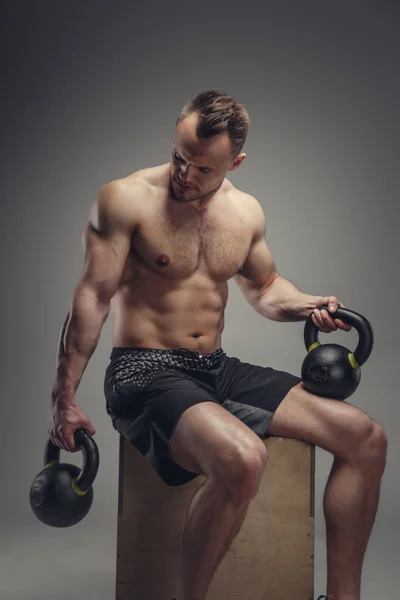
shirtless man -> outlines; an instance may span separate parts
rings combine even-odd
[[[240,529],[250,501],[256,494],[267,457],[263,440],[272,435],[304,440],[330,452],[335,457],[324,495],[328,565],[327,598],[334,600],[360,600],[362,564],[378,506],[381,479],[385,468],[387,440],[383,427],[354,405],[308,393],[296,375],[242,362],[220,348],[229,279],[234,278],[250,305],[265,318],[283,322],[304,320],[313,312],[313,323],[323,332],[351,328],[317,308],[327,304],[334,313],[341,304],[335,296],[315,296],[304,293],[279,274],[265,239],[265,218],[258,200],[234,187],[225,176],[240,166],[246,156],[242,151],[249,124],[248,112],[232,97],[211,91],[200,94],[182,110],[177,122],[169,164],[145,169],[103,186],[92,206],[83,236],[85,254],[82,273],[73,295],[72,305],[60,334],[55,381],[53,385],[49,434],[54,444],[71,452],[77,451],[72,433],[82,427],[92,436],[96,430],[77,404],[75,394],[86,366],[96,348],[104,322],[113,308],[113,348],[104,383],[107,411],[116,429],[141,451],[167,485],[181,485],[201,473],[207,477],[191,501],[184,533],[180,583],[177,600],[204,600],[213,575]]]

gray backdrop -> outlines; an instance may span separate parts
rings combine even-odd
[[[2,345],[1,460],[2,464],[0,594],[1,600],[65,600],[74,594],[104,600],[114,599],[116,551],[118,438],[105,411],[103,379],[111,348],[111,315],[78,390],[78,403],[97,428],[96,439],[102,457],[95,485],[95,501],[89,516],[78,526],[64,531],[45,527],[32,515],[27,497],[31,482],[41,467],[47,429],[57,341],[82,265],[81,234],[93,199],[100,185],[138,169],[168,161],[175,120],[180,108],[199,91],[214,87],[237,96],[249,110],[253,122],[245,149],[249,157],[231,177],[233,184],[259,198],[267,216],[267,239],[281,274],[308,294],[335,295],[348,307],[365,315],[374,326],[375,346],[352,402],[384,425],[389,437],[389,454],[377,519],[366,557],[362,600],[394,596],[398,585],[399,491],[398,393],[399,335],[397,303],[399,299],[398,186],[399,122],[399,8],[390,1],[303,2],[228,3],[112,2],[10,1],[2,4],[2,236]],[[303,356],[303,323],[274,323],[264,319],[247,304],[238,287],[231,281],[223,349],[246,360],[299,374]],[[325,541],[322,496],[333,457],[318,448],[316,460],[316,512],[315,595],[326,592]],[[355,347],[359,336],[354,331],[322,334],[320,339]],[[80,456],[61,453],[63,458],[80,465]]]

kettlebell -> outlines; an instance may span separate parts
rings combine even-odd
[[[358,313],[351,310],[339,307],[335,313],[328,312],[332,319],[340,319],[346,324],[356,329],[359,336],[358,344],[354,353],[345,347],[337,344],[321,344],[318,338],[320,330],[314,325],[311,313],[306,321],[304,331],[304,341],[308,352],[302,364],[301,377],[305,388],[315,394],[340,400],[344,400],[353,394],[360,382],[361,376],[361,367],[368,359],[373,347],[374,339],[371,324],[367,319]],[[328,306],[324,306],[319,309],[328,311]]]
[[[35,477],[30,490],[30,505],[37,518],[45,524],[54,527],[68,527],[74,525],[83,519],[90,510],[93,500],[93,491],[92,484],[97,474],[99,463],[99,453],[95,441],[82,429],[77,429],[74,434],[75,445],[83,452],[83,466],[81,471],[77,466],[66,463],[60,463],[60,448],[53,444],[49,438],[45,444],[44,460],[45,468]]]

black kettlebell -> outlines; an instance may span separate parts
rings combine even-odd
[[[373,347],[374,339],[371,325],[365,317],[351,310],[339,307],[335,313],[328,312],[332,319],[341,319],[345,324],[355,328],[359,335],[359,341],[356,349],[353,353],[343,346],[336,344],[320,344],[318,337],[320,330],[314,325],[311,313],[306,321],[304,332],[304,340],[308,353],[302,364],[301,375],[305,389],[317,395],[344,400],[354,393],[359,384],[361,376],[361,367],[369,357]],[[319,309],[328,311],[328,307],[324,306]]]
[[[95,441],[82,429],[78,429],[74,434],[75,443],[83,453],[83,466],[81,471],[77,466],[66,463],[60,463],[60,448],[52,443],[50,439],[46,442],[44,457],[45,468],[37,475],[32,484],[30,491],[30,505],[37,518],[47,525],[55,527],[68,527],[74,525],[83,519],[90,510],[93,499],[93,491],[92,484],[97,474],[99,463],[99,453]]]

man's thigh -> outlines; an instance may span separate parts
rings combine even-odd
[[[246,363],[231,357],[226,363],[221,385],[224,395],[230,397],[223,401],[223,405],[250,427],[263,439],[271,436],[295,439],[311,443],[344,458],[355,454],[362,443],[381,427],[360,409],[344,401],[317,396],[306,390],[300,378],[288,372]]]
[[[347,458],[356,454],[361,444],[371,436],[380,426],[359,408],[344,401],[331,398],[320,397],[307,390],[301,382],[291,389],[276,411],[268,427],[268,435],[302,440],[318,446],[342,458]]]
[[[168,455],[170,459],[187,470],[215,478],[222,481],[235,474],[235,468],[239,471],[246,464],[255,464],[259,462],[261,466],[265,466],[266,460],[266,450],[264,445],[256,434],[239,419],[217,403],[205,402],[191,406],[182,414],[168,443]]]

